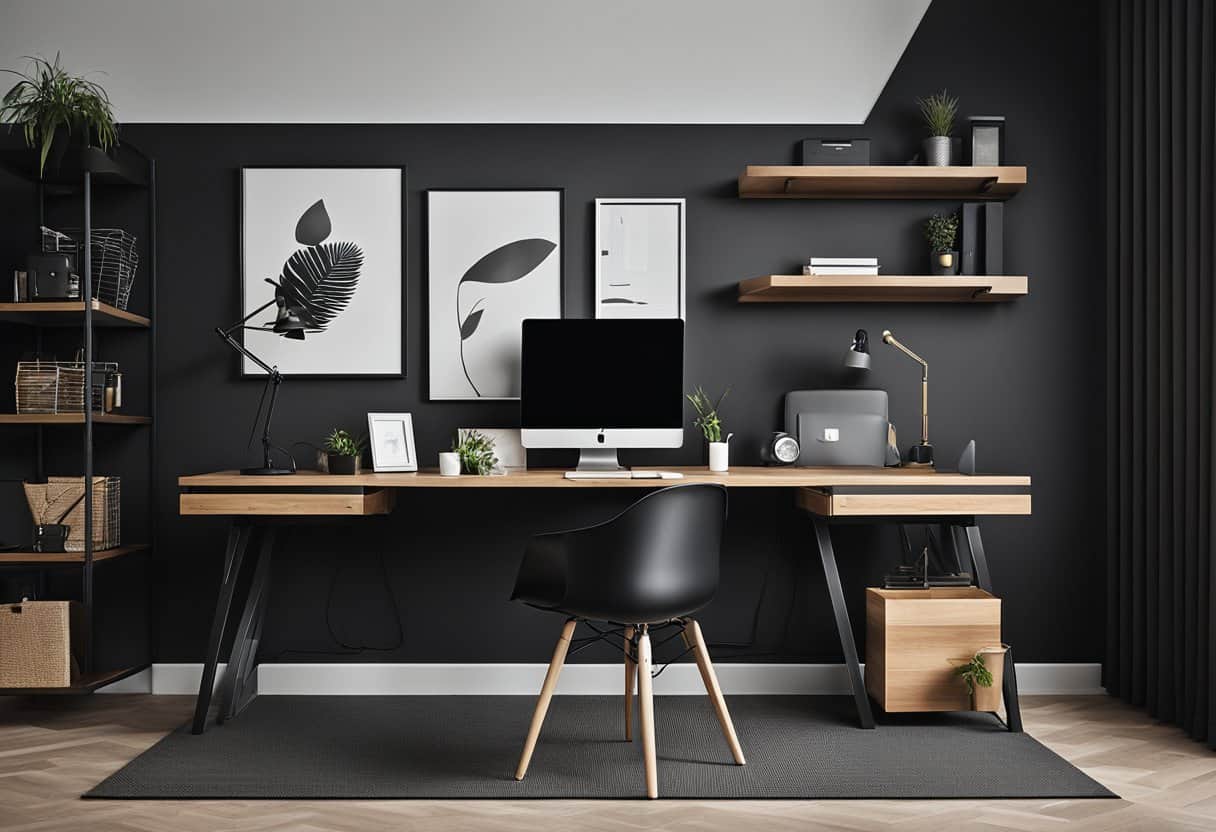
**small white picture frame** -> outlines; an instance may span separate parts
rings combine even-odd
[[[595,317],[612,319],[667,318],[685,319],[686,245],[686,204],[684,198],[596,198],[595,203]]]
[[[418,467],[411,413],[368,413],[368,434],[373,463],[373,472],[416,472]]]

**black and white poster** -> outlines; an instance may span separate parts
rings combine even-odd
[[[402,196],[405,172],[400,168],[333,168],[244,168],[242,174],[242,315],[267,307],[248,321],[243,337],[246,348],[288,376],[399,376],[404,373]],[[242,359],[242,375],[262,375],[262,371],[246,357]]]
[[[559,189],[529,190],[433,190],[428,192],[429,392],[431,399],[517,399],[520,394],[521,322],[528,318],[560,318],[562,314],[562,221],[563,192]]]

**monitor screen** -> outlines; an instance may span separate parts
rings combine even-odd
[[[683,424],[683,320],[676,319],[624,320],[616,319],[532,319],[523,321],[522,350],[521,426],[526,429],[681,428]]]

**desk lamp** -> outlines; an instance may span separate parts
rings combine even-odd
[[[277,367],[269,365],[234,337],[234,333],[239,330],[270,331],[293,340],[304,340],[306,326],[301,319],[299,311],[287,305],[281,288],[268,278],[268,283],[275,286],[275,297],[226,329],[215,328],[217,335],[232,348],[250,360],[267,373],[267,380],[251,430],[249,444],[251,445],[261,418],[268,391],[270,396],[262,432],[263,463],[261,467],[240,469],[240,474],[255,476],[295,474],[296,470],[295,461],[286,450],[271,443],[270,430],[278,388],[282,381],[282,376]],[[248,321],[272,305],[277,305],[276,319],[270,324],[259,326],[247,326]],[[290,467],[277,467],[272,463],[271,449],[278,451],[288,459]]]
[[[922,366],[922,378],[921,382],[922,396],[922,421],[921,442],[911,447],[908,452],[908,457],[904,465],[910,467],[933,467],[933,447],[928,440],[928,389],[927,385],[928,365],[924,359],[897,340],[889,330],[884,330],[882,334],[883,342],[899,350],[917,362]]]
[[[844,365],[849,368],[867,370],[871,368],[871,357],[868,345],[868,333],[864,328],[856,331],[854,339],[844,359]]]

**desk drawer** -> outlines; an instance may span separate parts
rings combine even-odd
[[[365,516],[389,514],[393,508],[395,492],[390,489],[380,488],[351,493],[329,493],[280,491],[276,492],[192,492],[180,494],[179,504],[180,515],[234,516],[239,515],[268,516]]]
[[[1031,495],[1027,493],[985,493],[979,492],[943,493],[838,493],[823,489],[803,488],[798,492],[798,506],[810,512],[823,516],[914,516],[1027,515],[1031,514]]]

